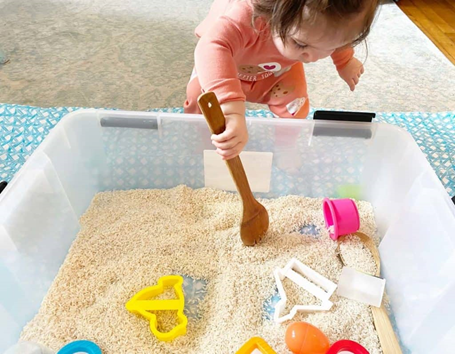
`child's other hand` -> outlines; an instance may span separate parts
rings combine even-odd
[[[238,156],[248,142],[248,133],[244,114],[245,110],[245,102],[229,102],[222,105],[221,106],[225,116],[226,122],[226,128],[224,132],[218,135],[212,135],[211,137],[213,145],[217,148],[217,153],[221,156],[223,160],[228,160]]]
[[[339,75],[348,85],[351,91],[355,91],[355,87],[358,83],[361,76],[364,72],[364,68],[362,63],[357,59],[353,57],[343,68],[344,69],[339,70]]]

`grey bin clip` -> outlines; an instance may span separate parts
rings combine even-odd
[[[149,129],[158,130],[158,123],[157,119],[148,119],[133,117],[102,117],[100,123],[102,127],[128,128],[141,129]]]

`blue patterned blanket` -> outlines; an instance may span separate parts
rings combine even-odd
[[[63,116],[80,108],[70,107],[45,108],[17,105],[0,104],[0,180],[10,180],[36,148]],[[400,126],[410,132],[434,169],[449,195],[455,195],[455,112],[427,113],[416,112],[412,113],[378,113],[376,120]],[[247,116],[266,117],[271,116],[269,111],[261,110],[247,111]],[[181,107],[162,110],[153,110],[179,113],[184,113]]]

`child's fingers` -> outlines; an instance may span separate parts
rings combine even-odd
[[[241,142],[237,139],[235,138],[228,141],[222,142],[220,142],[212,141],[213,145],[217,148],[224,150],[231,149],[237,146]]]
[[[347,81],[347,83],[351,91],[354,91],[355,87],[355,84],[353,79],[351,79]]]
[[[219,143],[227,141],[232,139],[235,138],[235,132],[231,130],[226,130],[222,133],[217,135],[213,134],[212,133],[211,140],[212,140]]]
[[[362,66],[359,71],[357,75],[358,78],[360,78],[364,72],[364,70],[363,66]]]
[[[228,154],[227,155],[222,157],[222,160],[229,160],[233,158],[238,156],[240,153],[240,151],[233,151],[232,153]]]
[[[355,85],[357,85],[359,81],[359,78],[358,77],[354,77],[353,80]]]
[[[232,158],[236,156],[240,153],[239,149],[234,148],[234,149],[223,150],[219,149],[216,150],[219,155],[224,159],[222,160],[227,160]]]

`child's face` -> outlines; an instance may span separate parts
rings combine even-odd
[[[337,47],[321,41],[313,42],[306,37],[297,36],[289,36],[284,43],[279,37],[274,37],[274,42],[279,52],[285,57],[291,60],[296,60],[305,63],[310,63],[322,59],[331,55]]]
[[[282,55],[291,60],[297,60],[306,63],[315,62],[329,56],[337,49],[348,45],[353,42],[347,38],[347,33],[351,32],[358,24],[356,20],[352,21],[349,29],[345,30],[336,29],[321,18],[315,25],[309,26],[303,26],[299,29],[294,31],[288,36],[284,42],[278,35],[273,36],[273,40],[278,50]]]

